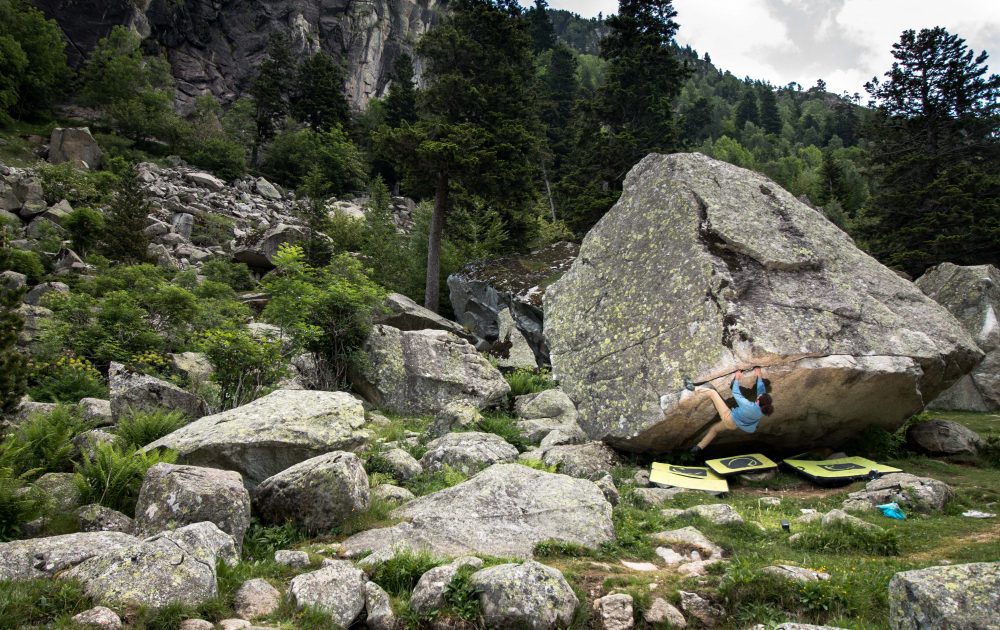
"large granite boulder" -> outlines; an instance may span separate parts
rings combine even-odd
[[[519,254],[496,259],[471,263],[448,277],[449,296],[458,323],[478,337],[492,342],[500,340],[500,320],[502,311],[507,310],[517,329],[532,349],[538,365],[549,364],[549,349],[543,333],[543,315],[546,288],[570,268],[577,255],[579,248],[575,243],[559,242],[524,255]]]
[[[243,476],[244,484],[252,488],[267,478],[300,462],[334,450],[357,451],[367,444],[370,434],[362,428],[365,422],[363,404],[348,393],[298,390],[279,390],[243,406],[200,419],[148,445],[144,449],[169,448],[178,451],[182,463],[236,471]]]
[[[99,169],[102,164],[103,152],[87,127],[81,128],[54,128],[51,134],[49,146],[48,161],[53,164],[71,163],[74,167],[86,169]]]
[[[943,306],[957,318],[985,354],[983,360],[969,373],[934,399],[929,406],[940,409],[954,409],[985,412],[1000,409],[1000,325],[997,320],[1000,315],[1000,270],[991,265],[961,266],[950,263],[943,263],[930,269],[916,281],[917,286],[930,297]]]
[[[920,477],[907,473],[892,473],[868,482],[863,490],[849,493],[844,503],[845,509],[865,508],[865,503],[870,507],[894,502],[905,508],[928,512],[939,512],[953,496],[953,491],[948,484],[929,477]]]
[[[1000,616],[1000,562],[987,562],[958,565],[940,566],[898,573],[894,575],[889,584],[889,625],[894,630],[918,630],[930,628],[973,630],[997,629]]]
[[[207,409],[203,399],[168,382],[133,370],[119,363],[112,362],[109,368],[108,377],[112,417],[116,422],[132,411],[153,411],[157,410],[178,411],[191,418],[203,416]]]
[[[298,608],[312,606],[330,615],[337,627],[349,628],[365,607],[365,584],[367,580],[364,573],[349,562],[334,560],[319,570],[302,574],[291,580],[288,592],[290,601]]]
[[[426,452],[420,460],[420,464],[424,470],[434,472],[442,470],[447,466],[466,474],[472,474],[495,463],[507,463],[515,461],[518,455],[517,449],[495,433],[471,432],[448,433],[428,443]]]
[[[139,541],[127,533],[102,531],[77,533],[0,543],[0,580],[28,580],[54,577],[57,573],[72,567],[93,557],[108,553],[114,553]]]
[[[393,516],[404,521],[394,526],[362,532],[344,541],[344,549],[353,556],[371,550],[376,557],[391,556],[396,548],[425,549],[444,556],[484,554],[502,557],[531,558],[535,544],[544,540],[559,540],[593,548],[614,538],[610,505],[599,488],[592,482],[537,470],[518,464],[497,464],[456,486],[413,500],[393,512]]]
[[[935,454],[953,455],[958,454],[966,454],[975,455],[982,444],[982,439],[976,432],[957,422],[946,420],[931,420],[914,424],[907,429],[906,436],[908,446],[914,450]]]
[[[503,564],[476,571],[469,580],[478,594],[484,623],[488,628],[523,628],[533,630],[551,630],[568,627],[572,622],[579,601],[572,588],[560,571],[534,561],[529,561],[522,564]]]
[[[476,337],[460,325],[418,304],[407,296],[397,293],[390,293],[383,304],[384,312],[375,316],[375,323],[391,326],[402,331],[412,331],[433,329],[450,332],[471,342],[476,343]]]
[[[341,523],[353,514],[368,509],[370,497],[368,477],[359,457],[353,453],[334,451],[301,462],[265,480],[255,489],[253,499],[256,513],[266,522],[281,524],[291,521],[307,531],[315,532],[326,531]]]
[[[439,412],[450,403],[459,401],[481,408],[500,401],[510,390],[502,374],[477,352],[470,343],[448,332],[437,330],[403,331],[386,325],[375,325],[364,346],[370,366],[353,379],[354,386],[368,400],[383,409],[404,414],[431,414]]]
[[[587,235],[572,269],[547,290],[545,328],[555,377],[578,408],[580,425],[591,437],[629,451],[658,452],[692,445],[717,414],[707,395],[692,395],[682,387],[682,376],[711,385],[726,395],[735,371],[763,365],[776,412],[761,422],[756,434],[733,431],[721,433],[715,443],[749,446],[754,439],[776,450],[840,443],[870,426],[893,430],[977,364],[983,354],[955,318],[916,287],[856,248],[851,239],[831,222],[762,175],[697,154],[651,155],[643,159],[628,175],[620,200]]]
[[[270,227],[262,234],[246,239],[238,245],[233,254],[234,260],[244,263],[253,269],[263,272],[268,271],[274,268],[273,259],[280,246],[284,244],[294,245],[305,240],[307,234],[303,228],[282,223]]]
[[[481,568],[483,564],[482,559],[472,556],[462,556],[449,563],[431,568],[422,575],[413,589],[410,601],[410,608],[419,615],[428,615],[444,606],[446,602],[445,596],[448,587],[459,570],[465,567]]]
[[[164,463],[159,463],[147,470],[137,501],[135,525],[139,532],[148,535],[208,520],[233,537],[237,549],[241,548],[243,537],[250,523],[250,497],[238,473],[219,469]]]

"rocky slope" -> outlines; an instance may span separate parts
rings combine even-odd
[[[302,56],[324,50],[344,64],[347,70],[346,93],[356,107],[363,107],[371,97],[382,95],[387,88],[392,64],[402,51],[410,50],[419,36],[435,22],[437,13],[445,3],[441,0],[319,0],[272,0],[261,2],[246,0],[137,0],[31,0],[48,17],[56,20],[67,37],[71,62],[78,63],[114,25],[124,24],[146,38],[147,48],[167,55],[177,82],[177,105],[183,110],[200,94],[211,93],[226,103],[234,99],[246,88],[265,52],[271,33],[288,34],[295,53]]]

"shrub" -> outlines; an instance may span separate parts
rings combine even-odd
[[[76,403],[84,397],[107,398],[108,391],[99,372],[88,360],[71,355],[63,354],[53,361],[32,364],[32,374],[30,379],[33,385],[29,391],[33,399],[42,402]]]
[[[234,180],[246,173],[247,162],[245,149],[239,144],[222,135],[216,135],[207,138],[198,140],[194,148],[184,153],[185,159],[192,164],[210,171],[219,177],[226,180]]]
[[[96,445],[93,460],[85,453],[81,464],[77,464],[76,479],[84,503],[97,503],[132,516],[141,486],[147,470],[158,462],[175,463],[177,456],[176,452],[168,450],[143,452],[134,450],[130,447],[124,448],[117,444],[105,444]]]
[[[73,210],[63,221],[63,225],[69,233],[74,250],[80,255],[84,255],[93,247],[97,245],[104,231],[105,227],[103,214],[88,207],[80,207]]]
[[[411,593],[422,575],[429,570],[442,564],[442,560],[437,558],[427,551],[415,551],[404,549],[397,553],[393,557],[382,563],[377,564],[369,579],[380,586],[389,594],[398,597],[406,597]]]
[[[220,404],[223,409],[231,409],[252,401],[267,393],[268,389],[275,385],[285,373],[286,362],[281,353],[281,340],[257,339],[245,329],[230,330],[216,329],[205,332],[200,345],[215,369],[211,379],[220,387]]]
[[[122,174],[114,197],[108,209],[105,224],[106,228],[102,238],[102,251],[111,259],[118,262],[136,263],[144,261],[147,257],[149,238],[145,231],[149,207],[138,179],[138,173],[134,165],[129,165]]]
[[[28,373],[27,359],[17,349],[18,338],[25,321],[14,309],[20,300],[21,291],[9,291],[0,287],[0,414],[14,411],[20,405],[20,400],[26,389]]]
[[[255,283],[247,264],[225,260],[221,258],[215,258],[203,264],[201,272],[208,280],[227,285],[235,291],[245,291],[253,289]]]
[[[235,221],[229,217],[211,214],[205,214],[196,218],[195,222],[192,228],[191,240],[193,244],[200,246],[222,246],[233,240]]]
[[[71,439],[86,428],[75,410],[66,406],[58,406],[50,413],[34,413],[0,444],[0,461],[4,467],[9,467],[15,476],[27,475],[34,477],[46,472],[63,472],[71,469],[74,450]]]
[[[265,561],[272,560],[275,551],[282,549],[289,549],[306,538],[305,534],[296,529],[294,525],[290,523],[278,526],[264,526],[255,519],[251,523],[244,537],[242,551],[243,561]]]
[[[44,277],[46,272],[45,267],[39,254],[35,251],[9,248],[2,248],[0,251],[0,271],[12,270],[24,274],[27,278],[29,282],[33,284],[41,282]]]
[[[285,131],[278,135],[267,149],[262,168],[265,174],[290,187],[297,188],[302,185],[310,171],[318,169],[325,183],[320,192],[325,195],[353,192],[363,188],[365,177],[365,170],[360,153],[343,130],[338,126],[325,131],[315,131],[308,129]]]
[[[494,413],[487,412],[475,426],[475,430],[488,433],[492,433],[501,437],[506,441],[517,448],[519,452],[527,451],[530,446],[529,442],[523,436],[517,426],[517,419],[502,413],[492,412]]]
[[[471,580],[471,576],[478,569],[470,566],[462,566],[457,572],[445,588],[444,596],[445,604],[443,611],[451,614],[467,621],[473,621],[478,619],[481,613],[481,605],[478,593]]]
[[[149,444],[187,424],[187,419],[182,412],[175,411],[171,412],[161,411],[142,411],[133,413],[119,422],[116,432],[119,442],[123,449],[137,449]]]
[[[11,468],[0,466],[0,543],[17,538],[21,533],[21,525],[40,516],[45,508],[47,498],[41,490],[28,485],[26,475],[15,476]],[[2,616],[3,605],[0,603],[0,617],[7,618]]]
[[[861,553],[884,556],[895,556],[900,554],[900,543],[896,530],[877,528],[855,527],[843,522],[836,522],[822,528],[811,528],[802,532],[796,546],[805,549],[830,553]]]
[[[550,377],[550,372],[546,369],[533,370],[518,368],[504,375],[511,389],[511,396],[517,396],[526,394],[537,393],[546,390],[555,388],[556,384]]]
[[[416,495],[420,496],[428,494],[454,486],[464,481],[469,477],[445,464],[443,470],[432,472],[426,471],[412,477],[403,483],[404,486]]]

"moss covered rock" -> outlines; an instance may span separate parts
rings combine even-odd
[[[895,630],[914,630],[926,628],[940,628],[970,630],[984,630],[997,627],[997,620],[1000,616],[1000,562],[990,562],[936,567],[897,573],[889,582],[889,606],[890,626]]]

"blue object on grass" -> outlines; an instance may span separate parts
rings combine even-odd
[[[884,516],[899,520],[903,520],[907,518],[896,502],[876,506],[882,511]]]

